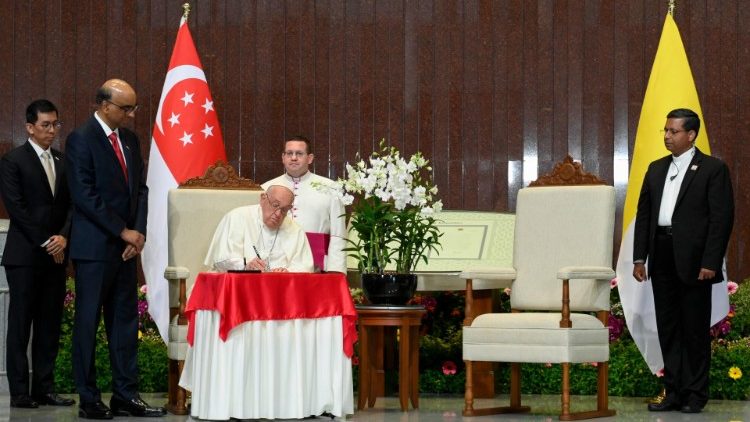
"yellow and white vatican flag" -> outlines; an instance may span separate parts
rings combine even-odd
[[[651,280],[639,284],[632,276],[633,264],[633,237],[638,200],[646,170],[651,162],[668,154],[660,131],[664,126],[667,114],[675,108],[689,108],[697,113],[703,123],[695,145],[703,152],[710,155],[708,136],[697,93],[685,50],[676,24],[671,14],[667,14],[646,91],[637,130],[623,215],[623,232],[617,267],[618,288],[628,329],[651,371],[655,373],[663,368],[663,360],[658,339]],[[727,315],[729,308],[726,277],[725,282],[714,284],[711,325],[715,324]]]

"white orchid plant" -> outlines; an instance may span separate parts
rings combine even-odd
[[[380,152],[374,152],[367,161],[361,159],[353,166],[347,163],[345,176],[327,187],[347,206],[352,206],[349,223],[357,238],[348,240],[349,246],[345,250],[358,261],[360,273],[384,273],[387,267],[394,268],[396,273],[411,273],[420,261],[427,263],[429,254],[440,246],[441,233],[436,226],[435,212],[442,211],[442,202],[436,197],[439,189],[432,183],[430,162],[417,152],[406,161],[395,147],[386,145],[384,139],[380,144]]]

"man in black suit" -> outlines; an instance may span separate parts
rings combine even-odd
[[[58,351],[64,298],[67,261],[65,251],[69,235],[71,206],[62,153],[50,147],[61,128],[56,107],[50,101],[42,99],[33,102],[26,108],[26,129],[29,137],[27,142],[6,154],[0,163],[0,189],[4,203],[10,217],[10,225],[2,261],[5,268],[10,294],[6,353],[8,382],[11,396],[11,407],[36,408],[41,404],[63,406],[71,406],[75,401],[57,395],[54,391],[54,365]],[[33,374],[29,390],[29,366],[27,352],[33,322],[34,332],[31,349]]]
[[[74,209],[72,217],[70,256],[73,261],[76,275],[76,297],[73,336],[73,364],[75,384],[80,398],[79,416],[94,419],[112,419],[113,415],[160,416],[166,413],[163,408],[150,407],[137,394],[137,336],[138,331],[136,257],[141,251],[145,242],[147,207],[147,189],[139,141],[136,135],[121,126],[134,116],[138,107],[134,89],[125,81],[114,79],[104,83],[96,95],[96,110],[91,118],[68,136],[66,143],[68,178]],[[113,393],[109,409],[101,400],[101,394],[96,384],[95,353],[96,333],[102,311],[107,334],[113,385]]]
[[[721,160],[704,154],[693,145],[700,129],[700,121],[696,113],[687,109],[675,109],[668,114],[664,132],[665,146],[672,154],[651,163],[644,178],[638,205],[634,235],[634,278],[641,282],[651,278],[654,297],[658,334],[664,362],[664,382],[666,397],[662,402],[647,405],[650,411],[680,410],[685,413],[701,412],[707,401],[709,388],[711,295],[712,285],[723,280],[722,263],[732,229],[734,214],[733,193],[728,168]],[[647,273],[645,265],[647,258],[649,268]]]

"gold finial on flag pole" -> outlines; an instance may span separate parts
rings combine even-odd
[[[669,0],[668,5],[668,13],[672,16],[674,16],[674,12],[676,5],[676,0]]]
[[[190,12],[190,4],[186,2],[182,6],[184,10],[183,14],[183,18],[187,20]]]

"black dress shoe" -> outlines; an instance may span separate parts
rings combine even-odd
[[[39,408],[39,403],[27,395],[18,395],[16,396],[11,396],[10,405],[11,407],[20,408]]]
[[[324,412],[319,415],[320,416],[312,415],[302,418],[306,420],[311,419],[316,419],[319,417],[326,418],[335,419],[335,416],[329,412]]]
[[[686,404],[681,407],[681,412],[684,413],[700,413],[702,410],[702,406],[701,406],[694,404]]]
[[[166,410],[162,407],[151,407],[138,396],[130,400],[126,400],[113,395],[110,401],[110,406],[114,414],[118,416],[154,417],[160,417],[166,415]]]
[[[90,419],[113,419],[113,415],[111,410],[102,402],[100,400],[92,403],[81,403],[79,406],[79,417]]]
[[[680,404],[674,401],[666,399],[659,403],[648,403],[648,410],[654,412],[680,410]]]
[[[66,398],[59,395],[55,393],[49,393],[41,395],[35,395],[33,399],[41,405],[60,406],[70,406],[75,404],[75,400]]]

